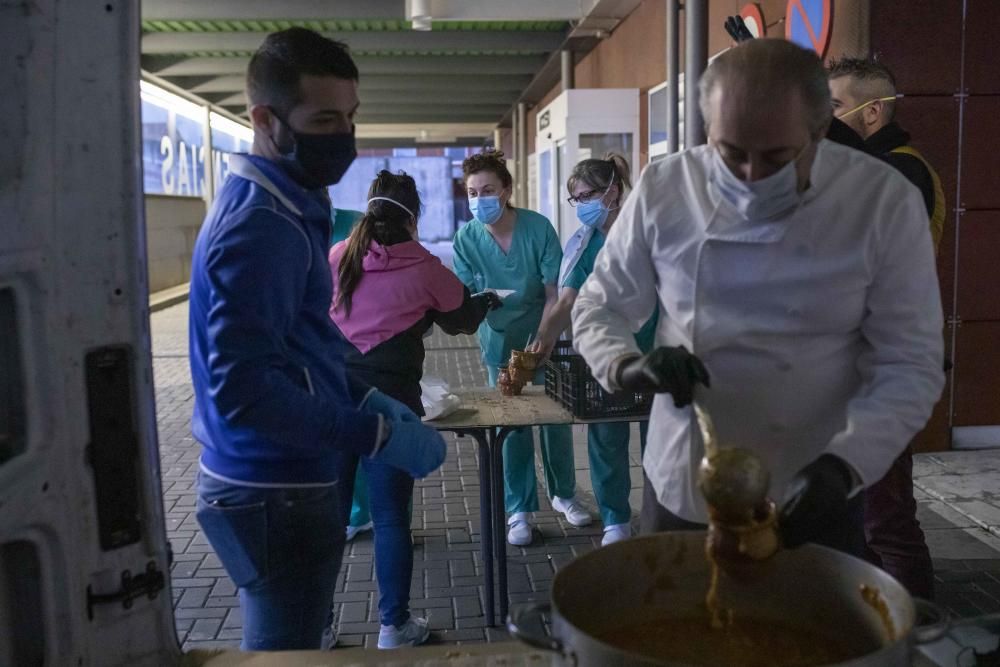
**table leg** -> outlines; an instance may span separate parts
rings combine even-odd
[[[481,549],[484,589],[485,620],[488,627],[495,627],[495,605],[493,541],[494,531],[493,527],[492,460],[491,446],[485,429],[476,429],[465,433],[475,439],[478,445],[479,463],[481,543]]]
[[[503,447],[506,437],[514,430],[507,427],[501,427],[495,436],[492,448],[493,461],[491,466],[494,479],[495,516],[494,523],[495,532],[494,539],[497,552],[497,577],[500,622],[506,623],[508,613],[509,601],[507,575],[507,557],[506,524],[504,482]]]

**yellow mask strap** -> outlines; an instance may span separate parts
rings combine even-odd
[[[842,120],[846,117],[876,102],[887,101],[893,101],[897,99],[896,96],[889,96],[878,98],[867,101],[845,113],[836,117]]]

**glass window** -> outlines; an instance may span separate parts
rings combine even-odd
[[[653,144],[667,141],[667,120],[666,116],[667,108],[667,88],[665,87],[649,94],[649,143]]]
[[[24,372],[21,359],[20,340],[17,324],[17,312],[13,289],[0,289],[0,369],[3,369],[0,382],[0,466],[25,451],[27,442],[27,421],[25,395]]]
[[[229,172],[230,155],[234,153],[248,153],[251,147],[253,134],[251,129],[235,122],[228,118],[212,112],[210,116],[214,186],[215,192],[219,190]]]
[[[201,197],[205,192],[205,109],[186,100],[149,84],[141,82],[142,148],[145,193]]]
[[[588,158],[602,158],[607,152],[615,152],[624,156],[634,170],[635,166],[631,162],[632,158],[633,138],[632,133],[604,133],[600,134],[581,134],[579,138],[579,154],[580,160]]]

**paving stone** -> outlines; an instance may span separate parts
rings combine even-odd
[[[221,624],[221,619],[197,619],[194,623],[187,636],[188,640],[192,641],[207,640],[214,640]]]
[[[337,638],[337,647],[340,648],[365,647],[365,639],[366,635],[362,634],[346,634],[338,633]]]
[[[456,597],[454,601],[455,618],[478,617],[482,616],[482,612],[479,597]]]
[[[374,632],[378,632],[379,628],[379,623],[375,622],[356,622],[352,623],[341,623],[338,627],[338,636],[340,633],[347,634],[354,634]]]
[[[339,619],[341,623],[355,623],[366,622],[368,619],[368,606],[366,602],[346,602],[338,605],[339,613]]]
[[[227,614],[221,626],[223,629],[240,628],[242,627],[241,610],[238,607],[230,610]]]
[[[175,619],[189,619],[216,618],[223,619],[226,615],[229,609],[222,607],[213,608],[203,607],[183,608],[179,607],[174,610]]]

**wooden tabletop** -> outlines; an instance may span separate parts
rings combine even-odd
[[[543,386],[527,385],[520,396],[510,397],[504,396],[495,388],[484,387],[468,389],[457,389],[452,392],[460,397],[462,405],[458,410],[442,419],[430,420],[425,423],[439,430],[446,431],[489,428],[506,426],[510,427],[571,424],[587,424],[617,422],[635,422],[648,420],[648,415],[610,417],[594,419],[577,418],[560,404],[546,395]]]
[[[520,396],[503,396],[498,389],[488,387],[469,389],[457,389],[452,392],[461,398],[462,406],[456,411],[442,419],[428,421],[427,424],[439,430],[457,430],[506,426],[526,426],[571,424],[575,421],[573,415],[554,400],[545,395],[544,386],[527,385]]]

